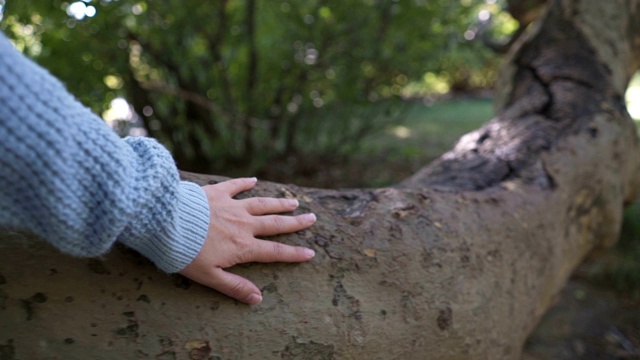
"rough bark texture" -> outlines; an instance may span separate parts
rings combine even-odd
[[[254,193],[299,198],[303,211],[314,211],[320,219],[311,230],[278,239],[284,242],[312,246],[318,254],[310,264],[250,265],[233,269],[261,285],[265,299],[259,307],[242,305],[183,278],[161,274],[142,258],[121,247],[102,260],[71,259],[28,235],[5,232],[0,240],[0,356],[4,359],[54,358],[133,359],[518,359],[524,341],[577,265],[592,250],[611,245],[618,235],[624,203],[635,199],[639,173],[638,140],[622,99],[626,84],[638,65],[640,33],[638,1],[563,1],[554,2],[540,25],[531,29],[512,50],[504,69],[498,105],[499,116],[480,129],[463,137],[452,151],[398,186],[380,189],[324,190],[263,182]],[[214,176],[183,174],[187,178],[202,184],[222,179]]]

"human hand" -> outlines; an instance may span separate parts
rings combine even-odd
[[[293,216],[268,215],[272,214],[292,211],[298,207],[298,201],[291,199],[263,198],[258,197],[236,200],[233,196],[253,188],[258,181],[254,178],[241,178],[203,187],[208,199],[210,210],[210,221],[209,230],[202,249],[190,264],[185,267],[180,273],[188,278],[217,290],[240,301],[250,304],[259,304],[263,298],[257,286],[241,276],[223,270],[239,263],[254,262],[301,262],[310,260],[315,254],[313,250],[302,247],[292,246],[270,241],[258,239],[254,236],[267,236],[295,232],[309,227],[314,224],[316,218],[314,214],[308,214]]]

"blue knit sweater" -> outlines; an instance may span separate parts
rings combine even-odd
[[[120,138],[98,117],[78,102],[53,76],[18,52],[4,35],[0,32],[0,227],[28,230],[36,233],[64,252],[75,256],[90,257],[106,253],[117,240],[151,258],[161,270],[175,273],[190,263],[202,247],[209,226],[209,206],[203,191],[197,184],[180,181],[175,163],[167,150],[152,138]]]

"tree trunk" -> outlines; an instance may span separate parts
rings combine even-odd
[[[482,128],[463,137],[452,151],[397,186],[379,189],[325,190],[262,182],[253,194],[299,198],[302,210],[318,213],[318,222],[311,230],[277,238],[283,242],[314,247],[318,255],[311,263],[238,266],[234,271],[255,281],[265,294],[262,305],[248,307],[177,276],[165,276],[133,252],[117,246],[104,260],[71,259],[30,236],[5,232],[0,241],[0,354],[3,359],[57,358],[128,359],[517,359],[524,341],[577,265],[594,249],[611,245],[618,236],[624,204],[635,199],[640,165],[637,133],[624,105],[623,95],[630,76],[638,66],[640,43],[639,1],[562,1],[553,2],[539,26],[530,29],[512,50],[503,70],[498,99],[498,116]],[[223,178],[185,173],[183,177],[203,184]]]

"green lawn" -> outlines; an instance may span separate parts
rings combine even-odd
[[[409,176],[451,148],[460,136],[479,127],[493,117],[492,101],[487,99],[479,100],[466,99],[442,101],[427,105],[420,101],[388,104],[376,104],[366,109],[330,109],[308,123],[313,125],[305,129],[298,153],[283,166],[274,167],[261,177],[278,182],[290,182],[305,186],[327,188],[370,187],[380,187],[394,184]],[[350,129],[356,129],[371,123],[377,131],[370,130],[359,141],[345,135]]]
[[[479,127],[484,123],[491,119],[494,113],[491,100],[450,100],[445,102],[439,102],[429,106],[417,102],[410,105],[405,114],[398,122],[389,124],[384,131],[368,138],[361,145],[355,156],[354,162],[367,162],[367,167],[361,171],[368,176],[357,181],[357,185],[374,187],[387,185],[400,181],[449,150],[461,136]]]

